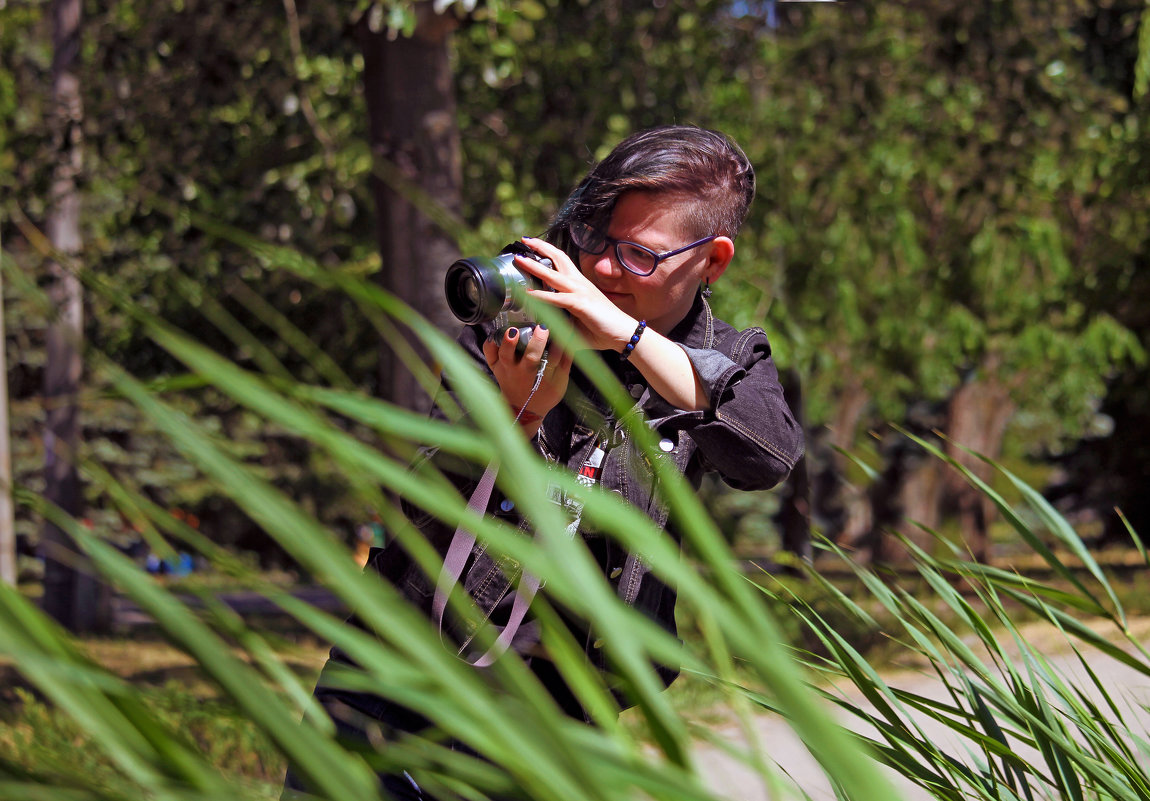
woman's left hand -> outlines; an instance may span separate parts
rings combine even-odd
[[[515,262],[517,268],[539,280],[555,291],[539,290],[527,290],[532,299],[567,311],[576,329],[592,349],[622,351],[639,322],[618,308],[589,280],[580,271],[564,251],[541,239],[523,237],[523,243],[535,252],[551,261],[555,269],[549,269],[533,259],[517,255]]]

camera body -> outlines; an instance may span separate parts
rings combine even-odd
[[[519,330],[517,349],[522,352],[533,331],[534,321],[521,309],[527,289],[541,289],[546,288],[540,281],[519,271],[514,264],[515,255],[521,255],[530,258],[549,268],[554,268],[550,260],[539,255],[518,241],[505,246],[496,257],[468,257],[457,260],[447,270],[445,278],[445,296],[451,312],[463,323],[472,324],[496,321],[497,334],[501,336],[512,326]]]

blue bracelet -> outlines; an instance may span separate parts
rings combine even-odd
[[[641,320],[638,325],[634,333],[622,351],[621,358],[626,361],[630,356],[640,338],[647,326],[646,320]]]

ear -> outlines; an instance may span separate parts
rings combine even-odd
[[[725,236],[719,236],[710,243],[709,257],[700,278],[713,283],[724,273],[733,257],[735,251],[732,239]]]

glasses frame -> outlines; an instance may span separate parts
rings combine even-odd
[[[614,246],[616,260],[623,268],[632,273],[641,276],[648,276],[655,272],[660,262],[700,246],[716,239],[720,235],[711,235],[698,240],[680,248],[660,253],[633,241],[615,239],[597,230],[587,223],[573,223],[568,226],[568,232],[575,247],[587,254],[597,256],[605,252],[610,245]],[[635,248],[650,254],[653,258],[653,264],[649,271],[643,272],[629,265],[623,257],[620,248],[624,245]],[[582,246],[577,242],[576,227],[583,227],[592,231],[602,240],[603,244],[598,250],[591,250]]]

